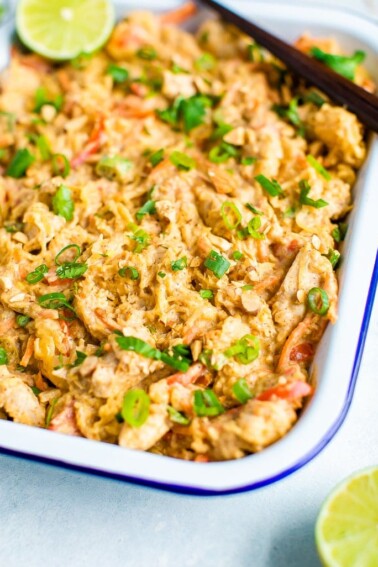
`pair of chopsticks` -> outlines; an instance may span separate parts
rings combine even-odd
[[[351,81],[338,74],[315,59],[310,57],[272,34],[252,23],[223,5],[213,0],[200,0],[200,3],[213,9],[226,21],[233,24],[252,37],[258,43],[267,49],[290,68],[297,75],[307,80],[330,97],[330,99],[341,105],[345,105],[349,110],[357,115],[363,124],[373,131],[378,132],[378,97],[366,91]]]

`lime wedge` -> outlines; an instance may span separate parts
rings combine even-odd
[[[344,481],[331,493],[322,506],[316,525],[316,541],[319,554],[326,567],[376,567],[378,563],[378,466],[355,473]]]
[[[67,60],[75,57],[82,53],[90,53],[101,47],[106,42],[113,28],[115,16],[113,6],[110,0],[20,0],[17,7],[16,21],[17,31],[23,43],[33,51],[50,59],[57,60]]]

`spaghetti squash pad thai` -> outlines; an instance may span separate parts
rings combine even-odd
[[[340,258],[338,245],[345,235],[344,217],[351,208],[351,189],[366,152],[362,126],[351,112],[334,105],[319,92],[291,76],[281,63],[236,29],[213,19],[203,23],[194,36],[176,26],[182,14],[176,12],[158,16],[137,11],[118,24],[103,51],[58,65],[14,47],[10,65],[0,77],[0,418],[130,448],[201,462],[233,459],[257,452],[284,436],[294,425],[306,398],[314,392],[308,370],[328,321],[336,322],[338,289],[335,269]],[[298,48],[349,62],[349,78],[371,90],[371,83],[356,58],[343,58],[335,41],[304,36],[298,40]]]

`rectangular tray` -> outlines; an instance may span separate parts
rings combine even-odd
[[[349,218],[349,227],[343,251],[343,262],[339,271],[340,287],[339,317],[336,326],[329,325],[317,351],[312,370],[317,382],[316,392],[295,426],[285,437],[260,453],[235,461],[212,463],[194,463],[127,449],[82,438],[72,437],[20,424],[0,420],[0,451],[79,470],[174,491],[206,495],[234,493],[257,488],[279,480],[297,470],[316,456],[329,442],[343,423],[352,399],[378,281],[378,224],[376,218],[378,207],[378,192],[375,187],[378,176],[378,138],[373,134],[370,139],[368,157],[359,175],[354,190],[355,207]],[[305,31],[319,35],[336,37],[348,53],[360,48],[368,53],[367,68],[378,83],[378,28],[376,24],[350,11],[320,6],[304,6],[300,3],[252,2],[240,0],[232,2],[232,7],[288,41],[292,41]],[[8,59],[10,39],[14,25],[12,19],[0,26],[0,69]],[[120,16],[125,9],[155,9],[153,0],[128,0],[115,3]],[[159,9],[168,9],[180,3],[167,0],[159,3]]]

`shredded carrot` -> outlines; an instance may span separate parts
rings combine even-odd
[[[25,351],[21,360],[20,361],[20,365],[24,367],[27,367],[34,352],[34,345],[35,339],[31,335],[28,339]]]
[[[182,23],[186,21],[197,13],[197,7],[195,3],[191,1],[184,4],[178,8],[165,13],[160,18],[162,24],[177,25]]]
[[[83,151],[71,160],[71,167],[75,168],[81,165],[92,155],[96,153],[100,149],[101,145],[101,141],[102,135],[104,131],[104,127],[105,117],[101,114],[95,123],[93,130],[86,146]]]
[[[39,372],[36,376],[34,382],[35,380],[35,385],[38,389],[42,391],[46,391],[48,389],[48,385],[47,384],[43,378],[41,372]]]

